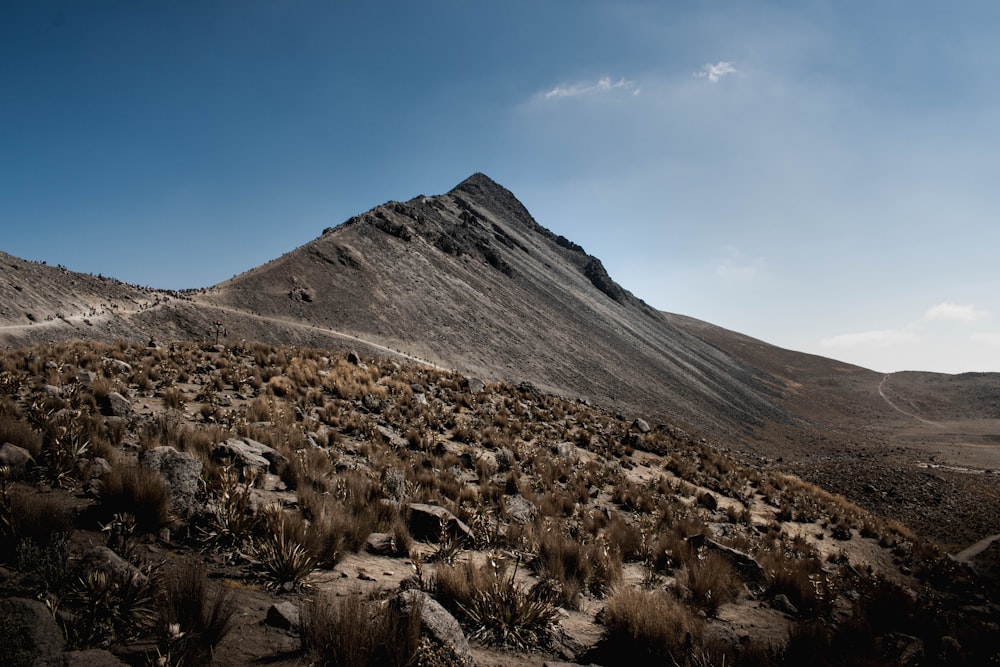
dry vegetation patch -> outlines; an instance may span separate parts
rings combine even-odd
[[[143,658],[170,664],[236,664],[249,654],[227,659],[216,651],[249,593],[294,601],[303,612],[301,658],[343,664],[428,664],[438,647],[392,607],[397,588],[421,588],[453,613],[474,645],[598,660],[619,654],[625,645],[647,664],[790,664],[812,645],[824,650],[851,635],[865,664],[893,664],[918,648],[898,642],[900,634],[914,638],[926,663],[975,664],[996,654],[984,637],[996,637],[997,610],[986,597],[997,589],[911,532],[799,479],[742,463],[671,426],[644,429],[589,405],[545,395],[528,385],[484,385],[444,371],[382,359],[358,359],[307,349],[254,345],[228,348],[179,343],[157,348],[76,343],[7,352],[0,360],[0,444],[29,458],[0,467],[0,556],[9,575],[0,583],[6,596],[42,597],[56,610],[74,647],[104,646],[124,656],[137,638],[147,643]],[[779,609],[781,644],[759,645],[738,636],[738,610]],[[564,640],[567,611],[604,631],[598,645],[572,647]],[[83,555],[95,547],[108,547],[118,574],[95,569]],[[143,464],[158,447],[176,453],[177,470]],[[118,414],[106,414],[112,392],[128,401]],[[359,583],[372,592],[367,598],[350,587]],[[358,566],[371,552],[371,569]],[[230,582],[226,594],[215,579]]]

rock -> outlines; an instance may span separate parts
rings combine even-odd
[[[413,402],[418,405],[427,405],[428,401],[426,396],[423,392],[413,393],[412,398]]]
[[[81,369],[75,374],[74,379],[79,383],[88,386],[97,380],[97,374],[92,371]]]
[[[62,654],[65,644],[64,636],[55,619],[43,603],[37,600],[22,598],[7,598],[0,601],[0,627],[4,627],[3,647],[5,664],[31,664],[37,666],[54,666],[62,664]]]
[[[132,366],[126,362],[120,360],[109,358],[104,358],[103,360],[106,366],[120,373],[130,374],[132,371]]]
[[[475,661],[469,644],[458,622],[445,608],[427,594],[417,590],[408,590],[401,593],[393,602],[399,606],[400,612],[406,617],[419,612],[423,630],[432,639],[453,654],[458,664],[468,667],[474,667]]]
[[[42,392],[49,396],[58,397],[62,396],[62,390],[60,387],[49,384],[46,384],[41,387]]]
[[[791,616],[796,616],[798,612],[797,608],[793,605],[787,596],[783,594],[778,594],[770,601],[770,606],[775,609]]]
[[[538,507],[519,494],[509,497],[505,502],[505,506],[508,516],[511,520],[522,524],[531,523],[535,518],[538,512]]]
[[[643,434],[651,432],[651,427],[645,420],[640,418],[636,418],[632,423],[631,428]]]
[[[365,550],[371,554],[385,556],[391,556],[395,554],[396,550],[393,535],[389,533],[373,533],[368,536],[365,545]]]
[[[763,585],[767,580],[766,572],[759,562],[750,555],[717,542],[701,534],[688,537],[688,542],[696,548],[704,548],[722,555],[740,572],[745,579],[751,582]]]
[[[484,381],[478,378],[471,377],[464,380],[463,384],[469,393],[476,394],[483,392],[486,385]]]
[[[301,619],[299,607],[291,602],[285,601],[271,605],[268,610],[265,621],[270,626],[286,630],[297,630],[300,626],[300,619]]]
[[[409,447],[409,442],[394,429],[391,427],[380,424],[376,425],[376,429],[387,444],[396,449],[405,448]]]
[[[102,398],[100,408],[103,415],[117,417],[124,417],[128,416],[132,409],[131,403],[123,396],[117,392],[111,392]]]
[[[717,509],[718,505],[716,498],[711,493],[707,491],[697,495],[697,502],[712,512]]]
[[[102,480],[111,470],[111,466],[106,459],[99,457],[88,460],[81,460],[78,464],[84,484],[84,488],[87,493],[91,495],[98,495],[102,487]]]
[[[107,650],[99,649],[90,649],[86,650],[69,652],[64,655],[65,663],[65,667],[120,667],[126,665]]]
[[[453,537],[461,539],[471,539],[471,532],[470,528],[449,511],[439,506],[421,503],[411,503],[407,505],[409,530],[414,539],[435,542],[439,540],[442,529],[447,530]]]
[[[0,466],[6,466],[9,470],[12,477],[18,479],[24,477],[27,473],[36,463],[30,452],[22,447],[8,443],[4,443],[0,448]]]
[[[137,577],[139,581],[144,582],[148,579],[140,570],[107,547],[94,547],[83,554],[76,566],[81,573],[92,571],[100,571],[115,579],[123,580],[133,577]]]
[[[347,359],[348,363],[355,365],[362,365],[361,358],[355,350],[350,350],[347,355]]]
[[[212,450],[213,458],[219,459],[228,458],[244,467],[253,467],[266,468],[272,473],[277,473],[280,467],[288,463],[288,459],[275,449],[249,438],[234,437],[215,445]]]
[[[191,455],[168,446],[159,446],[139,453],[139,464],[160,474],[166,482],[170,491],[172,511],[183,517],[191,516],[201,509],[201,505],[196,498],[199,491],[202,463]]]
[[[576,456],[576,446],[570,442],[560,442],[555,447],[555,453],[562,458],[569,459],[574,459]]]

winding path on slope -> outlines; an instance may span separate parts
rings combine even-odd
[[[253,312],[219,304],[210,304],[202,302],[200,307],[220,310],[247,317],[282,325],[295,327],[356,342],[378,350],[392,356],[401,357],[410,361],[441,371],[450,372],[451,370],[410,354],[370,341],[360,337],[332,329],[292,320],[258,314]]]
[[[921,422],[925,424],[941,428],[942,424],[923,418],[915,414],[902,409],[886,396],[884,390],[884,386],[892,374],[890,373],[884,376],[877,387],[879,395],[892,409],[906,416]]]

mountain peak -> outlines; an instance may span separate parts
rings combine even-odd
[[[509,192],[484,173],[480,172],[475,172],[452,189],[449,194],[459,191],[471,193],[471,192],[491,190],[501,192]]]

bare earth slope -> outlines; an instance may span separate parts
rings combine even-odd
[[[743,433],[747,426],[787,418],[770,399],[771,381],[747,365],[671,325],[664,317],[615,283],[597,260],[569,241],[539,226],[510,192],[478,173],[444,196],[416,198],[405,203],[390,202],[326,232],[321,238],[213,289],[200,302],[273,317],[286,317],[342,331],[469,373],[516,382],[528,381],[552,392],[574,395],[680,422],[699,431]]]
[[[780,466],[885,516],[895,517],[955,549],[1000,532],[1000,519],[993,509],[1000,501],[997,473],[1000,469],[1000,373],[946,374],[907,372],[885,375],[830,359],[781,349],[738,333],[680,315],[666,315],[673,324],[772,376],[784,387],[778,404],[810,425],[806,428],[785,424],[767,424],[753,446],[778,460]]]

